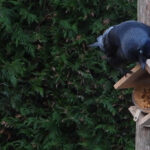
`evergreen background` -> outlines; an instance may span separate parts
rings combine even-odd
[[[97,48],[93,49],[89,49],[87,45],[95,41],[97,36],[101,34],[105,29],[111,25],[117,24],[123,21],[131,19],[136,19],[136,0],[47,0],[0,0],[0,107],[0,149],[3,150],[116,150],[134,150],[134,131],[135,125],[128,111],[128,107],[132,105],[130,91],[126,90],[117,91],[113,89],[113,84],[120,78],[120,74],[108,66],[105,60],[105,56]]]

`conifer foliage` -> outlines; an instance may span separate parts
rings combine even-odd
[[[0,107],[0,149],[3,150],[109,150],[113,149],[122,150],[132,150],[134,139],[134,125],[130,116],[127,110],[128,106],[131,104],[130,91],[115,91],[112,86],[120,77],[119,73],[113,70],[106,62],[103,54],[97,49],[89,49],[87,45],[95,41],[96,37],[104,31],[108,26],[130,19],[136,19],[136,1],[134,0],[46,0],[1,0],[0,3]]]

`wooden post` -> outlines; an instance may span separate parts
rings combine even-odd
[[[150,25],[150,0],[138,0],[138,8],[137,13],[138,11],[137,15],[138,13],[138,21],[142,22],[148,25]]]
[[[141,120],[144,118],[144,114],[141,113],[137,122],[136,123],[136,146],[135,144],[136,150],[150,150],[150,128],[148,127],[146,127],[140,124]]]
[[[141,113],[138,120],[137,119],[136,126],[136,150],[150,150],[150,122],[148,121],[148,122],[149,125],[146,127],[142,125],[141,121],[146,118],[148,120],[149,120],[150,120],[149,118],[150,114],[146,115],[148,116],[143,116],[145,115]],[[150,25],[150,0],[138,0],[138,11],[137,9],[138,15],[138,21],[142,22],[148,25]]]
[[[133,120],[136,121],[136,135],[135,139],[136,141],[136,145],[135,143],[136,150],[150,150],[150,127],[149,129],[150,125],[150,113],[148,114],[146,114],[142,113],[140,109],[136,106],[131,106],[129,109],[129,110],[133,116]]]

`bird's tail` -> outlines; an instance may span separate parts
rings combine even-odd
[[[99,42],[96,42],[87,46],[91,47],[98,47],[100,45]]]
[[[103,37],[103,35],[102,35],[97,38],[97,42],[94,43],[89,45],[89,47],[99,47],[103,52],[104,50]]]

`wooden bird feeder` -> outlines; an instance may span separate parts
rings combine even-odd
[[[115,90],[116,89],[133,88],[134,90],[133,91],[132,98],[135,105],[142,111],[146,113],[150,113],[150,60],[149,58],[146,62],[146,70],[141,69],[140,65],[136,65],[131,71],[132,71],[132,73],[128,74],[120,79],[114,86]]]
[[[150,60],[149,58],[146,62],[146,69],[144,70],[139,66],[141,65],[136,65],[132,70],[131,69],[132,73],[129,73],[125,76],[120,79],[114,86],[115,89],[122,89],[129,88],[133,88],[132,98],[134,105],[134,106],[129,107],[129,110],[132,115],[133,115],[133,119],[136,123],[136,150],[150,150]]]
[[[132,99],[134,103],[134,106],[129,107],[129,110],[132,115],[133,115],[133,119],[136,123],[136,131],[135,146],[135,150],[150,150],[150,60],[147,60],[146,63],[146,69],[144,70],[141,69],[140,65],[135,66],[132,70],[132,74],[128,74],[120,79],[114,86],[115,90],[116,89],[133,88]],[[138,21],[142,22],[150,26],[150,0],[137,0],[137,15]]]

